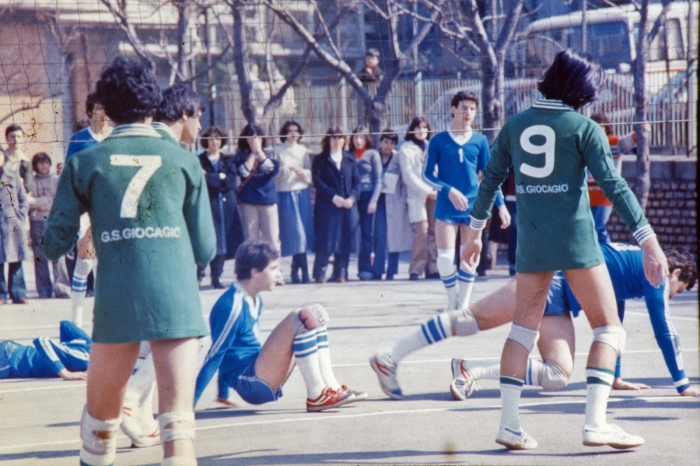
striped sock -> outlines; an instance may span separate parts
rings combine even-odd
[[[72,291],[72,322],[76,324],[78,327],[82,327],[83,321],[83,304],[85,299],[87,288],[87,279],[92,267],[92,259],[84,259],[78,258],[76,261],[73,277],[71,285]]]
[[[536,359],[528,358],[528,360],[524,383],[525,385],[536,386],[540,386],[540,374],[544,368],[544,364],[540,361]]]
[[[476,275],[468,272],[460,266],[457,277],[459,285],[459,292],[458,296],[457,309],[462,309],[467,308],[469,304]]]
[[[587,389],[587,399],[585,413],[585,424],[589,426],[600,427],[607,425],[606,416],[607,403],[614,378],[614,371],[609,369],[592,367],[586,367]]]
[[[395,364],[413,352],[451,336],[450,313],[441,313],[428,320],[419,327],[415,328],[407,335],[395,343],[387,352]]]
[[[331,387],[335,390],[341,389],[341,384],[336,380],[332,367],[328,339],[327,325],[316,327],[316,334],[318,350],[319,367],[325,386]]]
[[[458,300],[457,291],[457,275],[454,270],[448,275],[444,275],[440,271],[440,277],[445,288],[448,300],[447,310],[457,310],[457,298]]]
[[[465,365],[471,373],[473,377],[477,380],[485,379],[490,380],[500,380],[500,362],[495,364],[487,365],[483,366],[479,365],[470,366],[472,365]]]
[[[297,364],[305,383],[307,390],[307,397],[310,399],[315,399],[319,397],[325,386],[321,372],[319,362],[318,347],[315,329],[295,336],[293,343],[293,349]]]
[[[515,432],[521,432],[521,427],[519,417],[519,402],[523,387],[524,381],[513,377],[501,376],[500,381],[501,398],[502,406],[500,426],[507,428]]]

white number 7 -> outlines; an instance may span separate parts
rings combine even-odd
[[[148,181],[162,164],[161,156],[127,155],[112,155],[110,158],[110,165],[117,166],[141,167],[134,176],[129,184],[122,200],[120,214],[120,218],[135,218],[137,213],[137,209],[140,196],[144,189]]]
[[[526,129],[521,135],[520,140],[520,144],[523,150],[534,155],[545,154],[545,162],[543,167],[536,167],[523,163],[520,167],[520,172],[525,175],[536,178],[544,178],[550,175],[554,171],[555,155],[555,133],[552,128],[544,125],[535,125]],[[530,142],[531,136],[545,136],[545,141],[543,145],[535,145]]]

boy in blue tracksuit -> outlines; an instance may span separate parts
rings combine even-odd
[[[9,340],[0,342],[0,378],[39,378],[60,377],[65,380],[81,380],[86,379],[91,339],[88,334],[70,321],[60,321],[60,341],[56,341],[47,337],[36,338],[31,345],[23,345]]]

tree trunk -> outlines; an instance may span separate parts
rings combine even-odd
[[[636,138],[637,149],[635,193],[643,209],[646,210],[651,182],[650,177],[649,139],[648,134],[645,130],[646,116],[646,106],[645,79],[646,65],[649,59],[649,40],[647,32],[648,16],[648,0],[643,0],[640,11],[641,17],[639,28],[639,34],[636,48],[637,56],[634,65],[634,85],[635,119],[634,129]]]
[[[176,82],[182,82],[188,79],[190,75],[187,60],[187,56],[191,47],[191,40],[188,29],[192,15],[191,0],[178,0],[176,3],[178,10],[178,48],[177,59]]]
[[[490,145],[494,141],[497,133],[496,128],[500,125],[501,107],[498,94],[498,81],[499,74],[498,67],[487,57],[482,56],[481,60],[482,80],[481,104],[483,111],[482,115],[483,133],[487,138]]]
[[[243,6],[239,0],[230,5],[234,21],[233,28],[234,54],[234,67],[236,71],[241,98],[241,109],[248,123],[254,123],[256,119],[255,111],[253,107],[251,99],[252,87],[249,75],[247,55],[245,51],[244,32],[243,18],[241,12]]]

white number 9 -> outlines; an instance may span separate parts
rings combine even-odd
[[[113,166],[142,167],[136,173],[129,184],[122,200],[120,214],[121,218],[136,218],[139,199],[148,181],[162,164],[161,156],[131,155],[112,155],[109,162]]]
[[[521,134],[520,141],[520,145],[524,151],[534,155],[544,154],[545,158],[545,163],[543,167],[535,167],[525,163],[521,163],[520,172],[525,175],[536,178],[544,178],[548,176],[553,172],[555,159],[555,133],[552,128],[544,125],[535,125],[528,128]],[[531,136],[545,136],[545,143],[542,145],[535,145],[530,142]]]

